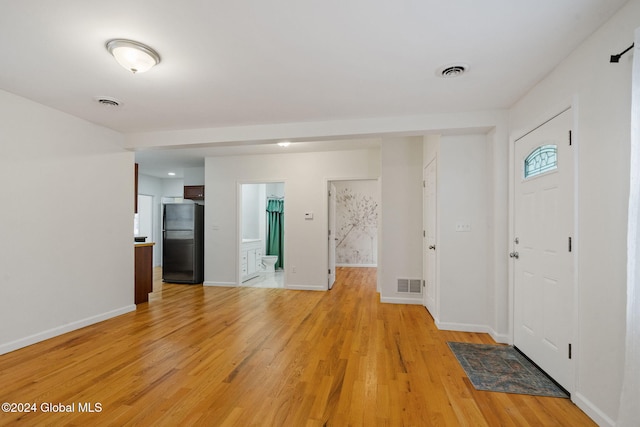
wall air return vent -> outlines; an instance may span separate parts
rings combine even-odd
[[[422,281],[421,279],[409,278],[397,278],[397,293],[418,294],[422,294],[422,289],[421,285]]]

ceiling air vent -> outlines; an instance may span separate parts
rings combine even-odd
[[[117,100],[113,98],[107,97],[99,97],[95,99],[100,104],[112,107],[117,107],[121,105],[121,103]]]
[[[453,78],[458,77],[464,74],[468,70],[468,66],[465,64],[453,64],[445,66],[438,69],[436,73],[439,76],[445,78]]]

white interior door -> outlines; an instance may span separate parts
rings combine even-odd
[[[570,359],[570,347],[573,330],[574,308],[573,275],[574,191],[573,180],[574,162],[570,136],[572,110],[568,110],[516,141],[515,146],[515,237],[511,256],[514,262],[514,344],[567,390],[573,390],[573,366]]]
[[[329,183],[328,187],[328,261],[328,288],[331,289],[336,279],[336,231],[336,188],[333,183]]]
[[[424,266],[424,274],[423,303],[434,318],[437,318],[436,305],[436,260],[437,254],[436,249],[437,217],[437,189],[436,180],[437,174],[435,158],[427,166],[424,170],[423,206],[424,218],[424,227],[423,252],[425,261]]]

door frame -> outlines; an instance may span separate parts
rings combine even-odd
[[[236,252],[236,277],[235,286],[242,286],[241,267],[243,231],[243,216],[242,189],[243,185],[277,184],[280,183],[284,185],[285,197],[288,183],[286,179],[256,179],[252,180],[236,180],[236,228],[235,232]],[[285,203],[285,218],[283,231],[284,237],[284,260],[288,258],[287,251],[288,246],[287,241],[287,224],[286,217],[289,204]],[[287,289],[288,277],[287,263],[285,264],[283,269],[284,279],[283,287]],[[262,242],[264,247],[266,242]]]
[[[331,290],[336,280],[336,227],[336,201],[337,197],[336,192],[337,192],[334,181],[329,181],[327,190],[328,194],[328,240],[327,244],[328,254],[328,268],[329,272],[328,277],[328,289]]]
[[[325,177],[323,180],[324,195],[323,200],[323,212],[325,213],[324,230],[325,239],[324,240],[325,248],[324,252],[325,262],[325,271],[329,271],[329,239],[326,238],[329,232],[329,186],[331,183],[343,181],[376,181],[378,184],[378,196],[380,212],[382,211],[382,202],[380,190],[380,176],[361,176],[359,177]],[[380,268],[379,268],[381,260],[380,254],[381,242],[380,236],[382,225],[381,227],[381,220],[378,224],[377,266],[378,278],[376,286],[377,288],[377,292],[380,292]],[[325,284],[327,290],[329,290],[328,281],[328,274]]]
[[[571,334],[572,350],[572,381],[567,390],[571,395],[571,400],[574,401],[579,369],[581,347],[579,341],[579,290],[578,269],[580,252],[579,247],[580,238],[579,231],[578,200],[579,190],[579,141],[578,98],[576,94],[570,99],[560,103],[546,110],[535,119],[528,121],[529,125],[525,125],[510,133],[509,142],[509,201],[508,205],[509,213],[509,235],[508,248],[509,252],[517,250],[514,244],[515,234],[515,178],[516,170],[515,145],[518,140],[567,110],[571,110],[572,118],[573,174],[573,230],[572,234],[576,243],[571,250],[574,254],[572,291],[573,295],[573,306]],[[508,315],[509,323],[508,330],[509,344],[513,345],[515,332],[515,266],[513,260],[508,261]],[[508,252],[503,255],[508,258]]]

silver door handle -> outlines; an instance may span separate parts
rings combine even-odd
[[[430,245],[428,248],[428,249],[433,250],[437,249],[436,248],[436,246],[434,245]]]
[[[512,252],[508,255],[512,258],[519,259],[519,253],[517,252]]]

